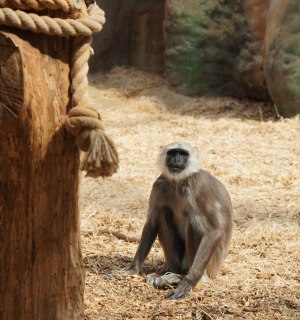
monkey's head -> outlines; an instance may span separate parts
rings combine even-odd
[[[199,153],[197,148],[192,148],[188,143],[179,141],[174,142],[163,147],[161,147],[158,158],[158,166],[166,177],[170,179],[184,179],[199,170]]]

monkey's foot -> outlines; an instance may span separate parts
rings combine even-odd
[[[157,273],[148,274],[146,278],[146,283],[159,289],[164,289],[172,287],[176,287],[181,280],[182,280],[182,276],[178,274],[167,272],[169,273],[167,273],[163,275],[155,274]]]
[[[132,264],[127,268],[127,272],[131,275],[138,275],[139,273],[139,268],[138,268],[133,264]]]
[[[202,274],[201,278],[199,282],[204,283],[208,282],[210,279],[208,275],[205,273],[207,272],[203,273],[203,276]]]
[[[192,286],[190,282],[186,279],[182,279],[175,290],[165,295],[165,298],[168,299],[181,299],[187,296],[192,290]]]

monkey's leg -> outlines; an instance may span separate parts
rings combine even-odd
[[[175,287],[179,283],[182,278],[181,272],[182,273],[186,271],[185,243],[181,238],[174,222],[173,216],[173,212],[168,208],[164,208],[159,217],[159,230],[158,237],[163,249],[167,265],[167,271],[159,274],[155,273],[147,275],[146,283],[160,289],[166,289],[164,288]]]
[[[202,236],[191,267],[187,274],[180,282],[175,290],[169,293],[164,297],[168,298],[173,299],[178,299],[183,298],[188,295],[198,282],[201,278],[205,271],[207,265],[213,255],[216,248],[220,242],[223,234],[221,230],[215,229],[217,230],[210,230],[210,233]]]
[[[158,237],[160,242],[163,249],[168,271],[171,272],[180,274],[186,271],[186,261],[185,242],[180,236],[174,220],[174,216],[172,210],[166,206],[160,213],[159,218],[159,224]]]

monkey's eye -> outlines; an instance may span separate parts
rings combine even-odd
[[[178,154],[183,155],[181,156],[187,157],[189,156],[189,152],[186,150],[178,148],[174,149],[172,149],[167,151],[167,156],[174,156]]]
[[[181,150],[179,153],[184,156],[187,157],[189,156],[189,152],[185,150]]]

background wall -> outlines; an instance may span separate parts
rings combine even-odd
[[[277,0],[191,0],[187,1],[177,0],[98,0],[99,5],[105,10],[107,21],[102,32],[94,36],[93,45],[95,53],[90,62],[90,71],[108,70],[117,65],[130,65],[152,73],[164,75],[170,84],[183,94],[195,96],[230,96],[242,99],[252,99],[262,101],[273,101],[282,116],[291,116],[300,113],[300,48],[299,40],[300,34],[300,1],[294,0],[281,1]]]

